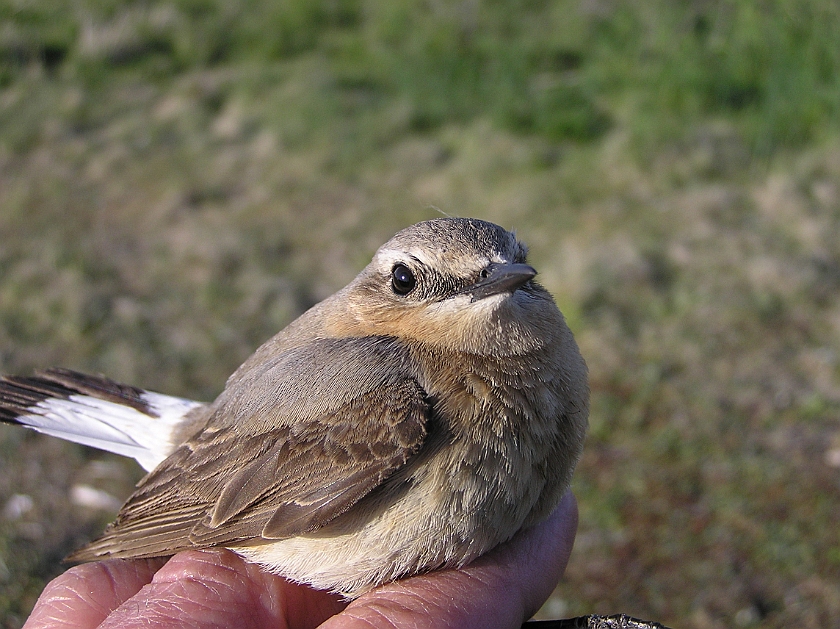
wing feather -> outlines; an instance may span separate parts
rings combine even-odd
[[[424,392],[409,369],[406,351],[395,339],[377,337],[350,339],[323,339],[274,359],[271,367],[253,378],[241,378],[216,401],[208,426],[184,444],[140,482],[114,522],[99,539],[70,557],[82,561],[106,556],[131,557],[166,555],[190,548],[261,543],[316,530],[347,511],[402,466],[418,451],[425,439],[429,406]],[[290,401],[283,393],[294,389],[297,397]],[[302,369],[301,352],[310,356]],[[259,400],[243,401],[242,397],[259,396]],[[324,377],[332,377],[331,386],[325,386]],[[301,392],[309,394],[304,405]]]

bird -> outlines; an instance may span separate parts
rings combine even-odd
[[[215,402],[203,403],[144,390],[103,377],[57,367],[0,379],[0,420],[136,459],[147,472],[101,536],[67,557],[72,561],[169,556],[184,550],[226,547],[274,574],[352,599],[381,584],[437,569],[462,566],[549,515],[567,491],[586,436],[589,408],[588,369],[568,325],[549,292],[534,279],[537,272],[527,261],[527,247],[510,231],[484,220],[446,217],[423,221],[399,231],[376,251],[370,263],[345,287],[311,308],[262,345],[231,375]]]

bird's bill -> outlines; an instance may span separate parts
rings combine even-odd
[[[521,287],[537,275],[537,271],[529,265],[521,263],[491,263],[485,269],[482,279],[467,288],[462,292],[471,296],[473,301],[507,292],[511,293]]]

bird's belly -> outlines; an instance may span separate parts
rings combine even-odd
[[[318,532],[259,545],[233,548],[239,555],[291,580],[354,597],[379,584],[437,568],[464,565],[511,536],[519,529],[533,500],[529,497],[513,508],[523,513],[510,514],[511,506],[498,501],[498,489],[489,487],[486,479],[461,461],[456,465],[446,465],[442,460],[440,465],[423,467],[434,471],[421,478],[416,478],[409,489],[361,504]]]

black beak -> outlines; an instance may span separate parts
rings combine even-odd
[[[482,272],[481,280],[463,290],[463,293],[471,295],[473,302],[490,296],[507,292],[512,293],[533,278],[538,272],[530,265],[518,263],[490,263]]]

